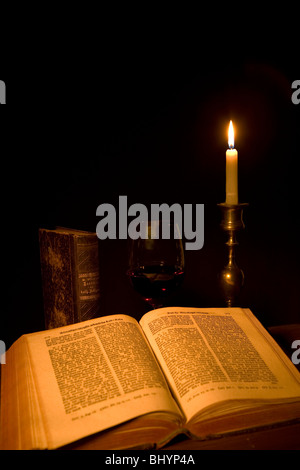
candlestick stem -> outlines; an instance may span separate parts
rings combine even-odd
[[[219,275],[219,282],[221,294],[225,301],[227,306],[230,307],[234,305],[244,284],[244,272],[237,266],[235,258],[235,249],[238,244],[236,236],[237,232],[245,227],[243,220],[243,208],[249,205],[247,203],[239,204],[231,204],[223,203],[218,205],[221,209],[222,212],[221,229],[226,233],[227,237],[226,245],[228,246],[228,263],[222,270]]]

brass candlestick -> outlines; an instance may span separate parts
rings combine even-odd
[[[236,237],[236,233],[245,227],[243,220],[243,209],[248,205],[247,203],[237,204],[230,204],[222,203],[217,205],[221,208],[222,214],[222,218],[220,226],[223,231],[227,233],[228,239],[226,243],[228,247],[228,263],[219,274],[219,282],[222,295],[228,307],[230,307],[234,305],[244,283],[244,273],[237,265],[235,261],[235,249],[238,244]]]

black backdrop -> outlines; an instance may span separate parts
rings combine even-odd
[[[143,24],[136,35],[130,28],[106,30],[84,38],[78,30],[77,40],[66,35],[64,43],[57,42],[38,49],[38,36],[25,47],[19,42],[17,55],[9,54],[1,63],[1,77],[7,85],[7,105],[1,107],[1,265],[2,279],[0,337],[8,345],[22,334],[43,329],[43,309],[39,257],[38,228],[59,225],[95,231],[97,222],[96,207],[105,201],[118,207],[118,195],[128,195],[128,203],[205,203],[205,241],[202,250],[186,252],[186,278],[182,288],[173,302],[178,305],[195,306],[221,306],[215,278],[226,260],[225,239],[219,228],[220,216],[217,204],[225,200],[225,158],[228,122],[232,118],[236,132],[236,147],[239,153],[239,201],[249,203],[244,216],[246,228],[239,236],[238,263],[244,270],[246,280],[239,304],[250,308],[265,325],[300,322],[298,224],[300,133],[300,106],[292,104],[292,82],[299,78],[299,62],[295,42],[291,39],[287,47],[277,47],[270,33],[266,34],[264,48],[246,48],[237,36],[230,59],[228,49],[234,38],[223,49],[224,34],[215,46],[215,35],[200,34],[197,29],[193,35],[184,34],[178,25],[171,33],[158,37],[155,27],[143,35]],[[143,303],[129,285],[126,276],[127,248],[125,240],[106,240],[100,242],[102,298],[101,314],[128,313],[138,318],[146,311]]]

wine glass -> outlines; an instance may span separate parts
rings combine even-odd
[[[153,309],[162,307],[171,294],[182,284],[184,276],[184,251],[178,225],[169,221],[161,220],[141,222],[140,238],[129,240],[129,261],[127,273],[132,286]],[[170,237],[166,239],[162,238],[162,229],[164,230],[165,235]]]

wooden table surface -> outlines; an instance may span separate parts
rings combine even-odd
[[[224,436],[217,439],[202,441],[193,441],[189,439],[182,439],[172,443],[164,448],[167,450],[300,450],[300,420],[297,424],[293,424],[267,429],[253,431],[235,435]]]

